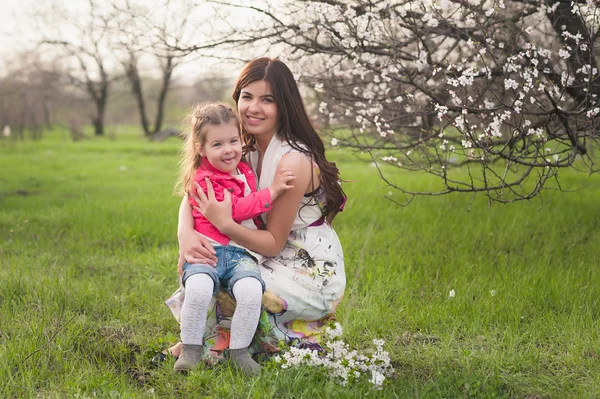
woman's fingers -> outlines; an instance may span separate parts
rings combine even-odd
[[[211,201],[216,201],[216,199],[213,186],[211,182],[207,176],[205,179],[205,181],[207,188],[208,200]]]
[[[179,253],[178,264],[178,273],[180,278],[182,277],[183,273],[183,266],[185,262],[185,258],[182,253]]]
[[[195,196],[193,192],[191,195],[198,205],[207,201],[207,197],[200,185],[195,181],[194,180],[193,184],[196,191],[196,195]]]
[[[214,266],[216,266],[217,259],[215,255],[210,252],[206,247],[202,247],[188,254],[185,255],[185,261],[191,264],[199,263],[204,264],[208,264]]]
[[[206,264],[211,266],[216,267],[216,260],[211,259],[201,256],[203,255],[191,256],[187,255],[186,257],[185,255],[185,261],[186,261],[190,264]]]
[[[231,193],[227,190],[223,190],[223,197],[224,197],[222,202],[225,204],[229,205],[230,208],[231,206],[232,200]]]

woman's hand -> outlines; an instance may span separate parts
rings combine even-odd
[[[178,273],[181,283],[181,279],[183,275],[183,266],[185,262],[185,258],[181,252],[179,252],[178,261]]]
[[[180,253],[178,264],[178,270],[181,276],[183,263],[186,261],[191,264],[197,263],[208,264],[216,267],[217,260],[216,253],[212,245],[208,239],[195,231],[193,231],[179,237]]]
[[[194,183],[197,195],[191,194],[198,205],[193,208],[200,213],[223,234],[227,235],[227,227],[234,223],[235,223],[232,217],[232,206],[231,193],[227,190],[223,191],[224,198],[223,201],[219,201],[215,198],[214,189],[210,181],[207,177],[205,180],[207,187],[207,194],[205,194],[201,187],[195,182]]]

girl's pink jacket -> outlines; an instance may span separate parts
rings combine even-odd
[[[240,162],[237,169],[245,176],[252,193],[244,197],[245,187],[245,183],[237,179],[228,173],[223,172],[216,169],[204,158],[202,163],[196,171],[194,180],[198,183],[205,193],[207,193],[207,186],[204,178],[208,177],[212,184],[214,189],[216,199],[222,201],[224,197],[223,191],[227,190],[231,193],[232,203],[232,215],[234,220],[238,223],[248,219],[253,219],[258,228],[261,226],[260,221],[257,217],[271,209],[271,197],[269,189],[264,189],[260,191],[256,192],[256,177],[249,165],[244,162]],[[227,245],[231,239],[223,234],[213,225],[198,211],[193,208],[194,226],[196,231],[214,240],[223,245]],[[188,196],[190,204],[194,207],[198,205],[191,196]]]

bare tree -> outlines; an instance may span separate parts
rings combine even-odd
[[[77,15],[69,14],[65,9],[55,8],[51,10],[46,9],[36,10],[35,17],[39,31],[42,35],[39,44],[42,49],[49,47],[64,56],[65,63],[68,68],[70,81],[72,85],[84,91],[92,101],[92,107],[89,117],[94,127],[95,135],[104,135],[106,110],[111,85],[118,77],[113,73],[115,61],[111,53],[112,34],[112,24],[115,17],[114,10],[105,7],[101,7],[93,0],[87,0],[87,12]]]
[[[255,41],[253,37],[234,33],[228,19],[217,10],[209,8],[206,3],[189,0],[167,0],[158,7],[152,9],[135,0],[125,0],[124,4],[113,5],[120,15],[117,29],[120,40],[120,48],[124,54],[121,58],[122,65],[131,86],[132,92],[138,105],[140,120],[146,136],[151,137],[161,129],[164,116],[164,108],[174,69],[188,58],[197,59],[229,59],[228,53],[239,49]],[[140,71],[140,65],[159,65],[160,76],[156,79],[160,82],[156,103],[154,124],[151,126],[147,104],[148,97],[145,93],[143,80]],[[218,76],[222,71],[210,71],[204,70],[203,76]],[[217,77],[217,86],[222,83]]]
[[[164,118],[164,109],[174,69],[181,63],[182,57],[177,55],[171,48],[163,45],[169,40],[173,40],[176,45],[181,41],[188,25],[188,17],[193,6],[189,5],[182,10],[175,10],[171,1],[165,2],[161,7],[151,10],[141,4],[126,0],[124,7],[113,5],[121,17],[118,29],[120,40],[120,45],[124,53],[121,62],[131,86],[132,93],[138,105],[140,121],[146,137],[152,136],[161,130]],[[154,123],[150,125],[146,102],[147,98],[144,93],[143,80],[140,73],[140,59],[158,65],[160,71],[158,96],[156,102]]]
[[[386,163],[395,167],[433,175],[439,179],[439,189],[423,193],[395,183],[389,168],[379,168],[381,177],[392,187],[404,193],[407,203],[416,195],[436,195],[456,192],[485,194],[491,201],[510,202],[536,197],[545,188],[561,188],[558,170],[570,167],[593,173],[599,169],[587,150],[598,145],[600,126],[600,82],[598,70],[600,12],[597,1],[461,0],[386,0],[364,1],[321,0],[298,3],[290,1],[277,7],[261,7],[219,2],[222,6],[243,7],[254,10],[269,22],[269,27],[254,31],[245,30],[244,35],[276,45],[306,82],[318,93],[322,122],[329,126],[332,144],[368,153],[377,166]]]

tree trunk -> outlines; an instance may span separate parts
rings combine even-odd
[[[50,99],[46,96],[43,101],[43,109],[45,126],[47,130],[52,130],[52,121],[50,109],[49,105]]]
[[[95,119],[93,122],[94,127],[95,131],[95,136],[104,136],[104,124],[103,120],[99,119]]]
[[[102,90],[103,95],[97,98],[96,105],[96,114],[93,120],[93,123],[95,132],[95,136],[104,136],[104,121],[106,105],[107,98],[106,94],[107,92],[106,90]]]
[[[131,85],[132,91],[136,99],[140,116],[141,124],[145,135],[147,138],[151,134],[146,113],[145,101],[144,99],[142,85],[134,55],[130,54],[130,61],[126,68],[128,77],[130,81]]]
[[[153,134],[161,130],[164,116],[164,106],[167,96],[170,84],[171,75],[174,68],[173,61],[173,57],[167,57],[165,66],[163,69],[162,85],[157,105],[157,111],[156,118],[153,131]]]

